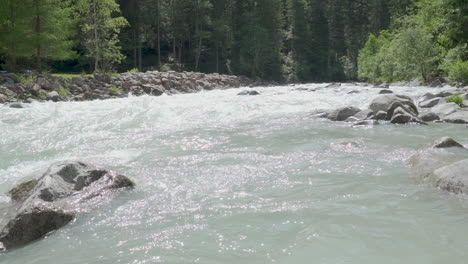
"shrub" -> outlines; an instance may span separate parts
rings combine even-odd
[[[139,71],[139,69],[138,68],[134,68],[127,71],[130,73],[138,73]]]
[[[61,87],[56,90],[58,94],[62,97],[67,97],[68,95],[68,90],[62,87]]]
[[[113,85],[111,85],[109,89],[110,94],[114,95],[118,95],[122,93],[122,90],[117,87]]]
[[[28,76],[20,74],[16,75],[17,82],[21,83],[22,84],[31,84],[36,82],[34,81],[36,81],[34,76]]]
[[[468,61],[464,61],[460,59],[459,58],[448,70],[448,76],[451,82],[453,82],[460,85],[468,85]]]
[[[448,103],[452,102],[460,106],[460,107],[464,107],[464,101],[462,97],[458,94],[447,98],[446,101]]]

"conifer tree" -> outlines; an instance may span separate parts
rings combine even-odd
[[[119,42],[120,29],[128,25],[127,20],[120,15],[120,9],[118,4],[113,0],[78,0],[77,5],[77,11],[81,18],[80,24],[84,38],[84,45],[86,49],[86,55],[94,61],[94,72],[107,72],[111,71],[114,64],[119,63],[124,59]]]

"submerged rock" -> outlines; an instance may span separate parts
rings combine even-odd
[[[10,215],[0,230],[0,246],[6,249],[18,247],[38,239],[72,221],[79,210],[79,205],[94,198],[109,195],[108,191],[123,188],[134,188],[134,183],[126,177],[107,170],[99,169],[82,162],[61,162],[51,166],[42,177],[36,180],[31,180],[20,184],[8,192],[12,200]]]
[[[380,91],[379,94],[393,94],[393,91],[388,89],[384,89]]]
[[[436,185],[440,188],[447,191],[457,194],[461,193],[465,194],[468,193],[468,159],[466,159],[435,170],[433,173],[433,177],[436,181]]]
[[[428,181],[437,187],[456,194],[461,193],[468,194],[468,152],[463,146],[463,145],[448,137],[444,137],[435,141],[429,148],[423,149],[411,157],[409,162],[413,173],[424,181]]]
[[[260,95],[260,93],[254,90],[250,91],[246,90],[246,91],[241,92],[236,95],[238,95],[242,96],[249,95],[251,96]]]
[[[438,121],[440,120],[440,118],[437,114],[430,112],[428,113],[426,113],[420,116],[420,119],[425,122],[429,122]]]
[[[464,146],[453,139],[449,137],[443,137],[433,142],[432,147],[435,148],[449,148],[453,147],[464,148]]]
[[[351,107],[345,107],[337,109],[331,113],[330,114],[327,118],[333,121],[344,121],[350,117],[353,116],[361,111],[359,108]]]

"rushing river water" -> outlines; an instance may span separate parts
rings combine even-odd
[[[12,109],[0,105],[0,193],[4,193],[21,180],[40,176],[52,162],[79,159],[126,174],[138,184],[134,191],[122,193],[96,209],[79,215],[75,221],[44,239],[19,249],[0,254],[0,263],[135,263],[328,263],[332,264],[433,263],[468,263],[468,199],[461,196],[450,195],[412,177],[406,160],[420,148],[442,136],[451,136],[464,144],[468,144],[468,129],[461,125],[438,124],[426,126],[411,125],[399,126],[388,125],[354,128],[345,123],[309,118],[315,109],[328,109],[351,105],[365,109],[380,89],[367,89],[358,94],[346,94],[357,88],[349,85],[336,89],[323,89],[315,92],[299,91],[294,87],[257,88],[261,96],[236,96],[240,89],[222,90],[173,96],[151,97],[147,96],[94,102],[35,103],[24,109]],[[394,87],[400,93],[416,95],[426,93],[430,88]],[[8,201],[6,196],[0,196],[0,203]],[[320,85],[306,85],[310,88]]]

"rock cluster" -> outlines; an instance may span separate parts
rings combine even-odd
[[[0,249],[9,249],[19,247],[43,237],[52,231],[64,226],[73,220],[76,214],[80,211],[82,206],[87,206],[86,202],[91,200],[96,204],[99,197],[109,196],[114,189],[133,188],[134,184],[129,178],[111,171],[96,168],[91,165],[81,162],[61,162],[51,166],[42,177],[22,183],[10,190],[8,194],[11,198],[11,202],[7,216],[0,225]]]
[[[99,74],[88,77],[76,77],[69,79],[60,77],[40,75],[41,76],[29,76],[27,80],[19,80],[17,76],[13,74],[0,74],[0,103],[34,100],[65,101],[77,101],[126,97],[130,93],[134,95],[140,95],[147,94],[157,96],[164,94],[188,93],[195,92],[202,90],[207,90],[227,88],[235,88],[243,86],[262,85],[268,85],[269,83],[261,83],[255,82],[245,77],[237,76],[214,74],[209,74],[190,72],[173,72],[175,71],[163,72],[152,71],[141,73],[125,73],[114,76]]]
[[[459,89],[458,91],[454,91],[450,92],[448,91],[436,93],[437,94],[428,93],[419,98],[418,103],[419,106],[422,110],[425,121],[441,121],[449,123],[468,124],[468,108],[465,107],[463,108],[453,102],[447,103],[446,99],[453,95],[458,94],[466,101],[468,101],[468,90]]]

